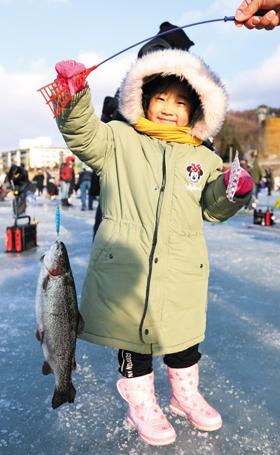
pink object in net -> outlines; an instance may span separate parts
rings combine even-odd
[[[55,119],[60,114],[63,109],[70,101],[73,95],[73,92],[77,92],[83,88],[87,77],[97,66],[92,66],[71,77],[72,90],[70,91],[68,84],[68,80],[60,76],[51,83],[44,86],[37,90],[37,91],[41,93],[47,104],[50,108]]]

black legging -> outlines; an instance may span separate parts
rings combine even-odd
[[[119,350],[118,354],[119,368],[119,372],[125,377],[129,378],[142,376],[151,373],[153,370],[152,364],[153,356],[150,354],[142,354],[124,350]],[[168,354],[164,355],[163,360],[166,365],[172,368],[186,368],[191,366],[197,363],[201,357],[201,355],[198,350],[199,344],[198,344],[184,350],[176,353]]]

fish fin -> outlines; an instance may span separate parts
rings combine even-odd
[[[44,335],[44,331],[40,330],[37,328],[35,335],[38,341],[42,344],[43,342]]]
[[[81,314],[79,312],[78,315],[78,322],[77,333],[78,335],[82,333],[85,325],[84,320]]]
[[[48,362],[46,361],[43,363],[42,370],[43,375],[48,375],[52,373],[53,373],[53,371]]]
[[[46,291],[49,279],[49,275],[45,275],[47,276],[43,279],[42,286],[44,291]]]
[[[76,392],[76,391],[71,381],[69,388],[66,392],[60,392],[55,388],[54,394],[52,400],[52,408],[55,409],[59,407],[61,405],[68,402],[71,403],[73,403],[75,398]]]

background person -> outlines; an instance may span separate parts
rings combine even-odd
[[[70,186],[73,181],[74,178],[75,180],[75,175],[73,165],[74,167],[74,157],[72,156],[67,156],[65,160],[61,165],[59,174],[60,182],[60,194],[61,202],[62,206],[71,206],[71,205],[68,199],[69,197]]]
[[[21,165],[19,166],[15,164],[12,164],[7,174],[8,180],[12,183],[15,188],[21,189],[27,185],[29,183],[28,174],[24,167]]]
[[[91,185],[92,176],[92,172],[93,173],[91,169],[84,166],[82,171],[79,174],[78,182],[77,185],[77,189],[79,188],[80,189],[81,197],[81,211],[85,211],[87,207],[90,209],[90,204],[89,193]],[[87,198],[88,200],[88,205],[87,202]]]
[[[39,195],[43,194],[44,186],[44,179],[45,179],[43,170],[41,169],[39,169],[37,173],[33,178],[32,181],[36,183],[36,188],[38,192],[38,196]]]
[[[58,185],[60,185],[59,182],[56,182],[54,177],[53,177],[51,173],[50,168],[46,168],[45,170],[46,178],[46,185],[47,195],[52,199],[56,198],[56,195],[57,197],[59,192],[58,189]]]
[[[262,180],[263,176],[263,171],[259,163],[258,159],[258,155],[257,150],[255,153],[254,151],[252,156],[253,158],[252,162],[250,166],[250,174],[253,180],[254,185],[254,189],[253,192],[256,199],[258,199],[259,192],[261,191]]]
[[[274,185],[274,182],[272,170],[268,165],[264,170],[264,175],[265,183],[267,190],[267,195],[270,196]]]
[[[28,174],[23,165],[19,166],[15,164],[12,164],[7,174],[8,181],[10,182],[14,194],[13,205],[13,212],[16,218],[24,213],[26,209],[26,200],[27,194],[29,189],[33,191],[33,188],[30,188],[30,183],[28,178]]]

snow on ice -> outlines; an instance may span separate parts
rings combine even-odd
[[[169,388],[166,371],[160,358],[155,359],[156,384],[159,401],[177,431],[177,443],[166,447],[150,447],[139,440],[136,434],[125,422],[126,405],[117,394],[115,383],[118,377],[116,351],[77,340],[78,369],[72,375],[77,391],[75,403],[64,405],[56,411],[50,409],[54,378],[44,377],[41,373],[43,358],[41,347],[35,338],[34,302],[37,277],[40,269],[39,258],[55,239],[55,202],[41,197],[37,198],[35,205],[28,208],[28,213],[38,220],[38,247],[20,254],[5,254],[5,227],[13,223],[10,198],[6,199],[0,206],[0,338],[0,453],[10,455],[122,455],[174,454],[179,455],[242,455],[249,454],[274,455],[279,454],[280,399],[279,388],[280,355],[280,295],[279,277],[280,215],[279,210],[275,212],[279,224],[274,227],[252,227],[252,212],[242,211],[232,219],[223,224],[205,224],[211,267],[210,277],[207,336],[200,349],[203,355],[200,363],[201,389],[210,402],[220,410],[225,424],[219,432],[210,433],[194,430],[185,419],[170,414],[168,407]],[[67,244],[79,299],[91,246],[94,212],[80,212],[80,199],[74,199],[74,207],[62,212],[60,238]],[[261,194],[261,201],[265,207],[268,198]],[[271,204],[280,193],[271,196]]]

